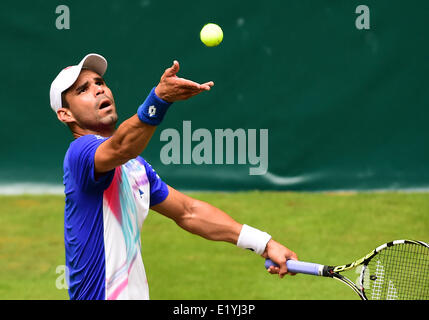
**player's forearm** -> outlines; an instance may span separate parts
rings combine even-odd
[[[197,200],[193,200],[186,209],[186,213],[179,219],[175,222],[181,227],[187,231],[213,241],[224,241],[236,244],[242,227],[242,225],[234,220],[227,214],[221,210],[207,203]]]
[[[223,211],[207,203],[192,198],[168,186],[169,194],[167,198],[162,202],[150,208],[172,219],[181,227],[185,230],[210,240],[229,242],[236,245],[241,248],[250,249],[259,254],[263,254],[266,248],[267,242],[271,239],[270,235],[257,229],[239,223]]]
[[[141,106],[137,109],[137,114],[127,120],[119,126],[113,137],[116,140],[112,143],[123,152],[126,158],[133,159],[142,153],[153,134],[156,128],[162,121],[169,107],[171,106],[172,102],[168,102],[156,95],[156,87],[151,90],[151,91]]]
[[[136,114],[121,124],[109,140],[102,144],[97,151],[95,158],[95,167],[96,173],[106,172],[135,158],[142,153],[150,140],[156,128],[162,121],[167,110],[171,104],[159,98],[155,93],[155,88],[153,88],[143,103],[138,109]]]
[[[122,154],[122,158],[126,160],[132,159],[136,157],[141,154],[146,147],[153,135],[156,129],[156,126],[149,125],[140,121],[137,115],[135,115],[125,121],[120,125],[111,138],[112,149],[117,150]]]

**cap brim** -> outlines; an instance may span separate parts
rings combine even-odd
[[[61,94],[72,86],[75,82],[79,76],[81,71],[83,68],[91,70],[102,76],[104,75],[107,69],[107,62],[105,58],[100,55],[92,53],[85,56],[78,65],[68,67],[62,70],[57,76],[51,85],[50,94],[50,100],[52,109],[56,112],[62,105]]]
[[[89,54],[83,58],[79,65],[81,66],[81,69],[86,68],[91,70],[97,73],[102,77],[105,73],[107,69],[107,62],[105,58],[100,55],[92,53],[93,54]]]

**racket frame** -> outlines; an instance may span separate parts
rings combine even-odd
[[[344,265],[331,266],[299,261],[291,260],[287,260],[288,270],[294,273],[302,273],[333,278],[346,284],[356,292],[362,300],[368,300],[365,291],[364,284],[365,272],[370,261],[381,251],[386,248],[402,244],[411,244],[423,246],[429,249],[429,244],[421,241],[411,240],[393,240],[395,241],[388,242],[381,245],[376,248],[363,257],[348,264]],[[362,267],[358,281],[355,283],[346,277],[340,274],[341,272],[348,271],[357,267],[362,265]],[[273,265],[279,266],[269,259],[266,259],[265,267],[268,268]]]
[[[362,300],[368,300],[365,293],[364,283],[364,277],[365,271],[371,259],[372,259],[381,251],[386,248],[401,244],[410,244],[421,245],[429,248],[428,244],[424,242],[415,240],[393,240],[395,241],[388,242],[381,245],[363,257],[351,263],[345,265],[329,266],[325,265],[321,275],[325,277],[330,277],[340,281],[346,284],[356,292]],[[354,282],[339,273],[342,272],[347,271],[355,268],[360,265],[364,266],[363,267],[360,273],[359,280],[359,287]]]

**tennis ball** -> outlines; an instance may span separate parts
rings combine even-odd
[[[208,23],[201,29],[200,36],[201,41],[208,47],[213,47],[218,45],[222,42],[223,38],[223,32],[221,28],[216,24],[212,23]]]

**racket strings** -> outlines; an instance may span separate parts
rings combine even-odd
[[[365,271],[366,275],[363,277],[366,296],[370,299],[375,300],[421,300],[419,299],[429,300],[429,248],[422,245],[407,243],[403,243],[388,247],[380,251],[369,263]]]

